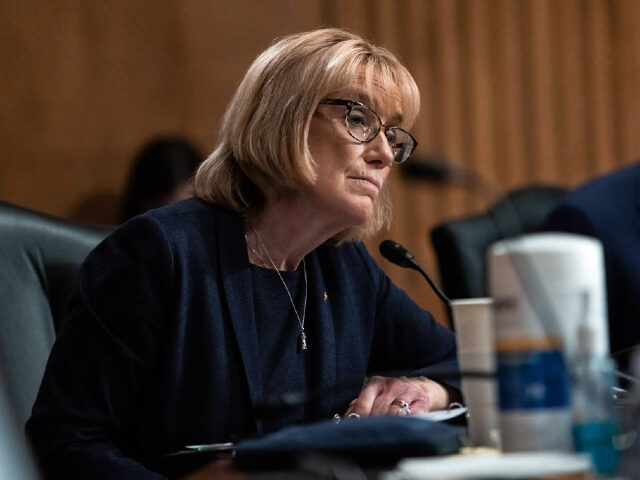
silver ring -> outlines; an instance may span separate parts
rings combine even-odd
[[[401,410],[405,412],[405,415],[410,415],[411,411],[410,406],[407,402],[401,399],[397,398],[391,402],[391,406],[392,405],[398,406]]]
[[[409,404],[405,401],[401,399],[397,398],[391,402],[391,405],[394,405],[400,407],[401,409],[405,409],[409,408]]]

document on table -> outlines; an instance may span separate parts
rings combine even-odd
[[[452,455],[441,457],[419,458],[402,460],[393,471],[383,476],[383,480],[395,480],[466,479],[507,479],[512,480],[547,476],[574,475],[593,471],[590,457],[585,454],[554,452],[520,452],[518,453],[493,453],[477,455],[471,454]]]

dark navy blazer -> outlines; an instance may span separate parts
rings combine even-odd
[[[602,242],[605,260],[610,343],[611,350],[625,369],[627,362],[627,355],[615,355],[619,350],[627,349],[640,343],[640,162],[631,166],[591,181],[568,195],[552,212],[547,220],[547,229],[582,234],[595,237]]]
[[[226,441],[260,431],[260,422],[251,407],[263,399],[262,365],[259,359],[250,270],[241,216],[196,198],[158,209],[128,221],[90,253],[81,270],[70,314],[54,345],[27,430],[45,470],[57,478],[130,478],[143,479],[162,478],[142,465],[156,455],[181,449],[184,445]],[[371,371],[419,370],[422,366],[455,366],[455,337],[393,285],[360,243],[347,243],[338,247],[322,246],[305,258],[309,277],[308,318],[314,319],[308,332],[312,365],[312,384],[317,388],[342,386],[328,392],[317,402],[311,420],[329,418],[336,413],[343,413],[349,401],[358,395],[363,378]]]

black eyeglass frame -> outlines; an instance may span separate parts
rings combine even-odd
[[[397,163],[394,155],[394,163],[401,164],[407,161],[415,150],[418,144],[417,140],[406,130],[400,127],[394,126],[388,126],[383,124],[378,114],[374,110],[360,102],[352,100],[326,98],[319,103],[323,104],[347,106],[347,110],[345,116],[345,125],[350,136],[361,143],[368,143],[372,141],[377,137],[381,130],[385,132],[392,129],[398,130],[406,134],[414,142],[411,150],[404,160]],[[368,140],[362,140],[354,136],[349,129],[348,118],[351,111],[354,106],[362,107],[372,112],[377,119],[380,126],[372,137]]]

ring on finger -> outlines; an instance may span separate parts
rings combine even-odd
[[[400,410],[400,411],[404,411],[405,415],[410,415],[411,411],[409,403],[401,399],[397,398],[391,402],[391,405],[399,406]]]

